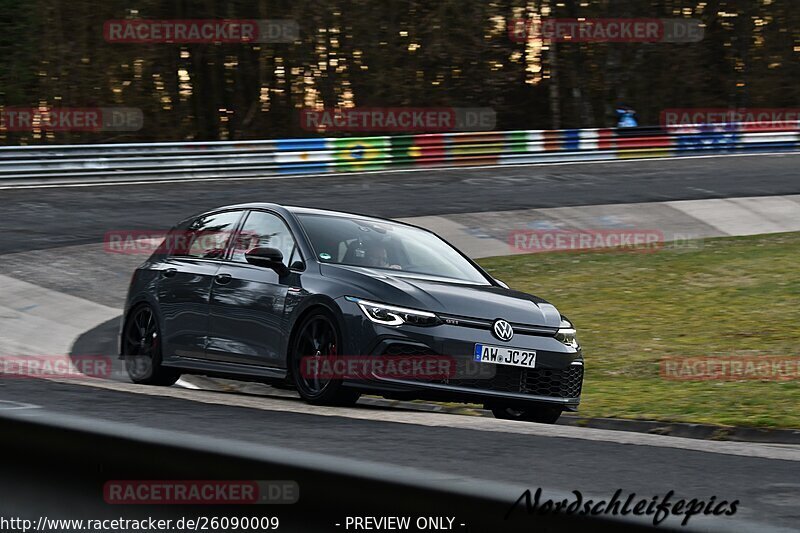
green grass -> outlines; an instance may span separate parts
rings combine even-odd
[[[586,360],[586,376],[580,413],[585,416],[630,418],[748,426],[800,428],[800,380],[678,381],[665,379],[660,376],[660,360],[666,356],[724,356],[747,355],[800,356],[800,232],[769,235],[705,240],[694,247],[669,248],[650,253],[629,251],[535,254],[484,259],[479,262],[493,275],[513,287],[548,299],[576,324]]]

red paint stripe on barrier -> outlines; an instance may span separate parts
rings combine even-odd
[[[563,131],[543,131],[543,147],[545,151],[557,151],[563,149]]]
[[[613,149],[615,145],[615,130],[608,128],[604,129],[598,129],[598,144],[597,148],[600,150],[604,150]]]
[[[659,137],[617,137],[615,140],[617,147],[622,148],[665,148],[672,147],[674,144],[672,137]]]
[[[414,142],[415,147],[414,154],[417,166],[427,166],[431,164],[443,162],[447,160],[448,155],[446,143],[448,138],[443,134],[427,134],[423,135],[414,135]]]

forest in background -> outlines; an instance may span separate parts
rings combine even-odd
[[[136,132],[0,132],[1,145],[52,143],[259,139],[314,136],[300,127],[299,109],[313,107],[492,107],[496,113],[498,130],[614,126],[614,105],[623,102],[636,110],[641,124],[657,124],[662,109],[717,107],[798,107],[800,103],[800,11],[791,0],[563,0],[430,1],[329,0],[261,0],[130,1],[126,0],[0,0],[0,107],[131,107],[143,110],[144,127]],[[562,43],[536,46],[509,38],[508,21],[533,16],[566,18],[643,17],[700,19],[706,28],[703,40],[695,43]],[[103,31],[105,20],[128,19],[293,19],[299,26],[299,39],[290,43],[164,44],[107,43]]]

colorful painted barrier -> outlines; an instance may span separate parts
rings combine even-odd
[[[791,123],[780,128],[758,127],[752,124],[696,125],[673,127],[541,130],[465,133],[446,133],[387,136],[322,138],[306,138],[246,141],[0,147],[0,179],[75,179],[92,178],[114,180],[138,178],[143,179],[162,179],[192,177],[240,177],[285,174],[310,174],[451,166],[477,166],[685,156],[750,152],[794,151],[800,149],[800,123]]]
[[[292,143],[279,148],[276,157],[280,173],[332,172],[354,170],[384,170],[390,168],[453,166],[471,166],[566,161],[604,160],[661,157],[673,157],[717,153],[772,150],[779,151],[800,149],[800,128],[758,131],[737,125],[685,126],[673,131],[660,128],[541,130],[497,132],[423,134],[406,136],[317,139],[303,150],[294,150]]]

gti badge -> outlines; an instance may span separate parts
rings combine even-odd
[[[507,341],[511,340],[514,334],[513,328],[510,323],[505,320],[501,319],[497,319],[493,324],[493,332],[495,336],[499,339],[503,341]]]

